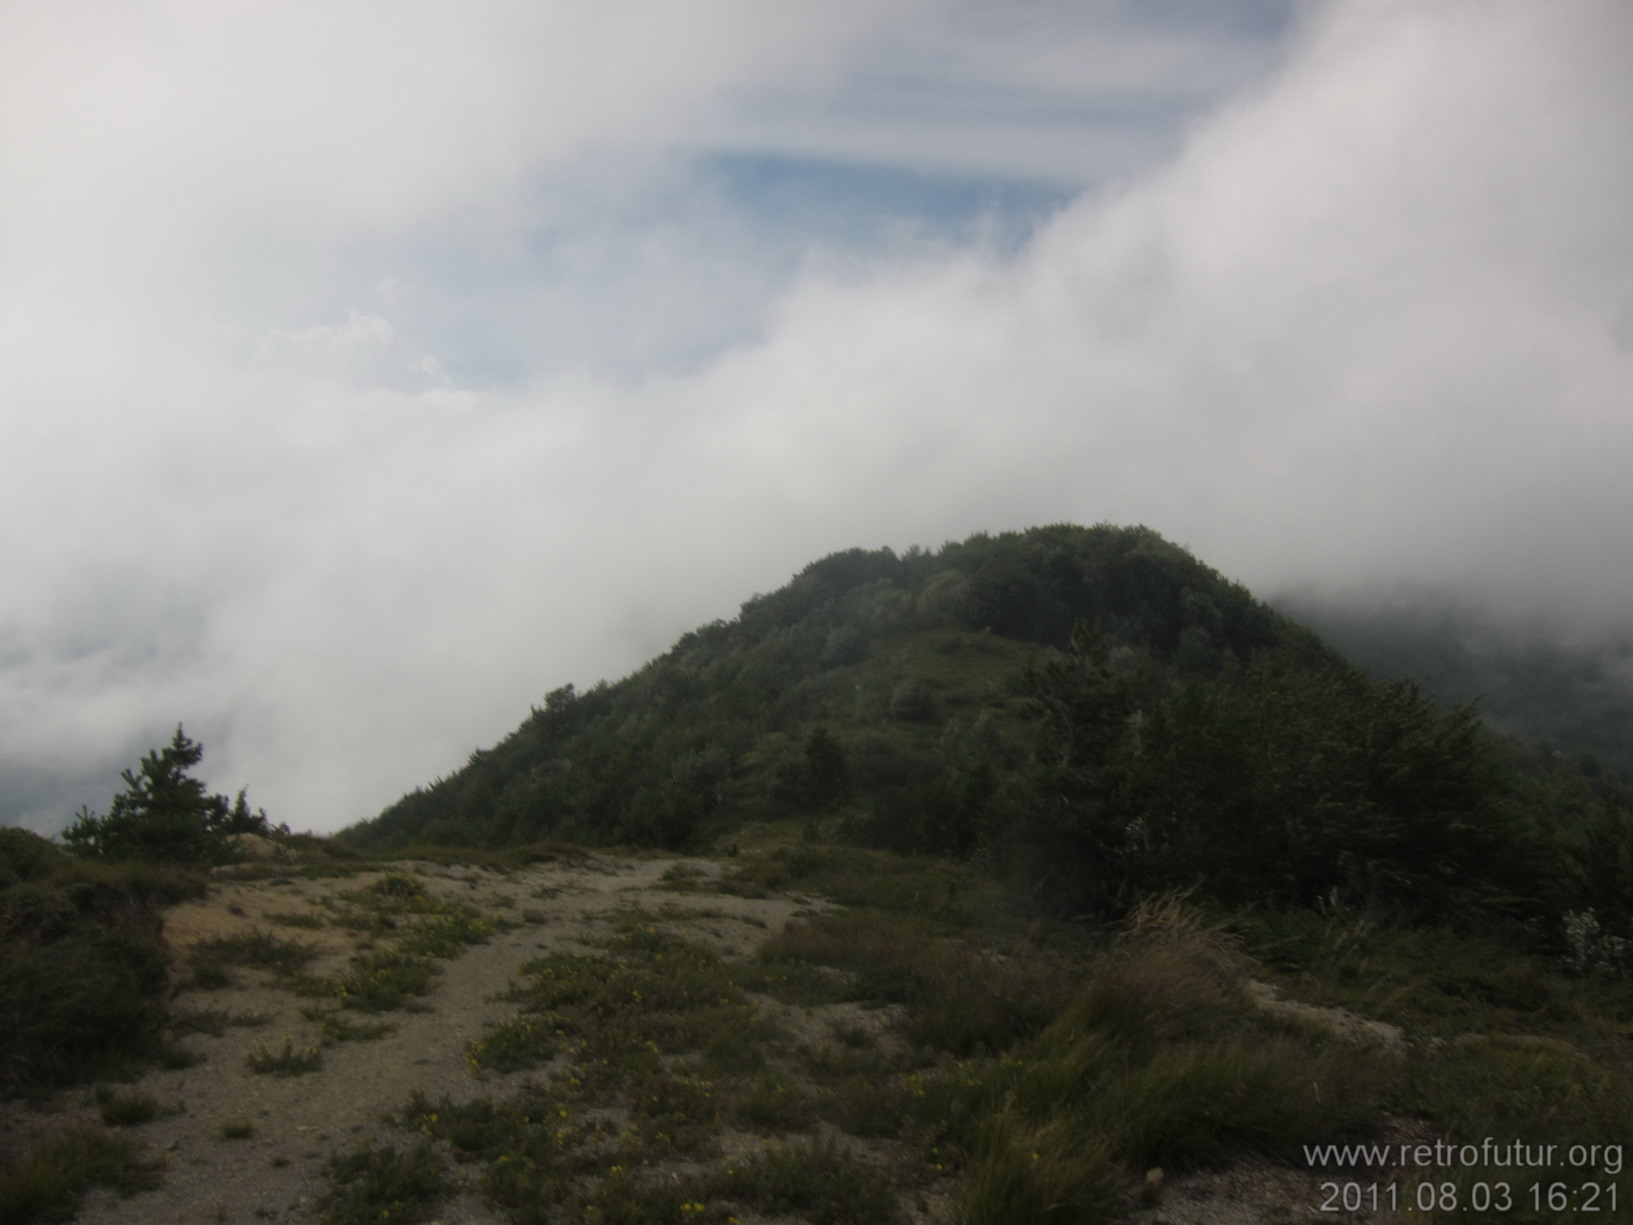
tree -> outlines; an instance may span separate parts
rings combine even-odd
[[[234,801],[209,793],[203,783],[188,774],[202,760],[203,746],[188,739],[179,724],[169,747],[147,753],[136,771],[121,772],[127,790],[115,797],[106,816],[83,810],[63,834],[64,840],[83,854],[104,859],[142,858],[192,862],[222,859],[227,851],[226,837],[234,833],[267,833],[268,825],[264,811],[251,812],[242,789]]]

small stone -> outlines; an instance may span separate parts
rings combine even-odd
[[[1160,1167],[1153,1167],[1147,1171],[1144,1177],[1144,1185],[1141,1198],[1148,1204],[1154,1204],[1158,1199],[1164,1180],[1164,1170]]]

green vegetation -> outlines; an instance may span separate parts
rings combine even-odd
[[[432,1220],[458,1180],[510,1221],[718,1222],[779,1215],[876,1225],[947,1209],[961,1223],[1106,1222],[1132,1206],[1148,1168],[1174,1176],[1256,1159],[1307,1170],[1307,1148],[1422,1128],[1457,1141],[1499,1136],[1561,1144],[1622,1144],[1633,1126],[1633,786],[1584,756],[1526,751],[1493,738],[1473,707],[1441,709],[1412,682],[1380,683],[1150,530],[1059,526],[897,554],[854,550],[815,562],[785,587],[694,633],[619,685],[556,689],[506,740],[343,836],[354,853],[411,853],[463,868],[467,884],[535,862],[587,862],[567,841],[723,851],[719,875],[676,863],[659,887],[690,902],[607,914],[599,943],[527,962],[505,998],[515,1008],[466,1049],[473,1072],[519,1073],[507,1095],[458,1103],[415,1096],[394,1119],[415,1147],[365,1148],[331,1162],[325,1221]],[[197,749],[178,731],[105,818],[83,818],[78,860],[37,838],[0,836],[0,1089],[59,1083],[163,1047],[163,955],[151,907],[188,878],[123,855],[138,844],[209,863],[224,803],[184,777]],[[437,895],[419,875],[392,870],[308,913],[269,916],[278,927],[346,930],[360,948],[339,974],[311,976],[312,946],[255,929],[193,946],[192,985],[218,986],[251,969],[319,1002],[303,1012],[329,1043],[381,1038],[392,1025],[354,1016],[418,1006],[446,959],[509,925]],[[702,938],[746,899],[780,894],[801,908],[748,957],[727,956]],[[322,1050],[285,1043],[248,1056],[252,1071],[295,1076],[321,1065]],[[222,1032],[232,1014],[204,1008],[172,1019],[170,1032]],[[110,1122],[135,1124],[147,1104],[111,1094],[99,1099]],[[1403,1031],[1385,1043],[1357,1020],[1310,1007],[1342,1008]],[[1441,1173],[1468,1189],[1501,1171],[1474,1166]],[[1545,1206],[1519,1205],[1503,1221],[1553,1220]],[[86,968],[85,982],[61,983],[58,956]],[[1302,1007],[1267,1004],[1263,982]]]
[[[189,952],[195,974],[208,978],[210,970],[237,967],[264,969],[279,977],[289,978],[316,957],[316,949],[309,945],[285,940],[257,929],[245,933],[201,939],[192,945]]]
[[[394,1031],[395,1025],[390,1022],[358,1022],[349,1020],[340,1009],[302,1008],[301,1015],[316,1025],[326,1043],[379,1040]]]
[[[156,1187],[160,1179],[157,1164],[141,1161],[131,1140],[97,1127],[80,1124],[36,1137],[19,1152],[0,1163],[0,1219],[12,1225],[65,1221],[73,1218],[83,1193],[93,1185],[107,1186],[126,1196]]]
[[[155,1057],[163,1047],[168,963],[158,906],[202,891],[202,882],[175,869],[141,863],[105,864],[80,861],[28,831],[0,827],[0,1097],[35,1088],[86,1081],[136,1060]]]
[[[139,1092],[121,1093],[106,1085],[98,1085],[93,1095],[103,1122],[108,1125],[122,1127],[138,1126],[152,1121],[160,1116],[163,1110],[158,1100],[149,1094]]]
[[[1306,631],[1147,529],[1057,526],[949,544],[935,553],[850,550],[813,563],[782,590],[747,601],[737,619],[701,628],[620,684],[553,691],[516,732],[466,765],[341,836],[356,846],[381,850],[430,841],[499,850],[549,836],[678,847],[733,838],[752,825],[794,820],[813,847],[836,843],[981,863],[1032,914],[1116,916],[1153,891],[1192,886],[1217,904],[1346,905],[1405,924],[1499,922],[1528,947],[1610,969],[1633,969],[1633,791],[1550,758],[1527,762],[1494,741],[1472,707],[1441,711],[1410,683],[1377,684]]]
[[[229,858],[233,834],[272,834],[263,812],[250,813],[242,791],[234,802],[208,792],[189,772],[203,752],[179,727],[169,747],[149,753],[136,770],[123,773],[126,787],[103,816],[84,811],[62,835],[72,853],[22,829],[0,828],[0,1096],[92,1079],[146,1059],[175,1064],[190,1056],[165,1042],[169,961],[159,907],[206,893],[202,866]],[[262,964],[271,944],[259,949],[223,947],[195,949],[195,982],[200,987],[226,986],[231,964]]]
[[[442,1160],[429,1146],[423,1143],[408,1151],[369,1147],[330,1160],[329,1173],[334,1190],[319,1204],[323,1225],[378,1225],[382,1222],[403,1225],[433,1220],[438,1205],[450,1194]]]
[[[282,1050],[274,1053],[263,1043],[246,1057],[246,1064],[252,1072],[279,1077],[292,1077],[306,1074],[320,1070],[323,1065],[322,1053],[317,1047],[295,1048],[292,1036],[286,1036]]]
[[[235,1013],[225,1009],[172,1009],[168,1023],[171,1034],[178,1036],[194,1033],[201,1033],[218,1037],[223,1035],[229,1027],[255,1027],[266,1023],[269,1018],[265,1014],[253,1013]]]
[[[1633,678],[1627,667],[1633,646],[1627,637],[1591,644],[1569,644],[1564,635],[1505,625],[1486,612],[1425,592],[1411,598],[1340,606],[1308,596],[1277,600],[1279,609],[1316,630],[1352,660],[1386,679],[1417,679],[1437,702],[1453,706],[1479,701],[1482,716],[1492,728],[1539,750],[1540,764],[1563,757],[1569,769],[1595,780],[1633,771]]]
[[[436,980],[435,960],[453,957],[470,944],[483,943],[507,924],[481,917],[474,908],[437,897],[418,876],[401,872],[387,872],[360,890],[347,892],[329,903],[332,924],[373,937],[390,938],[389,944],[364,948],[352,957],[346,973],[328,978],[302,977],[294,981],[295,988],[304,995],[334,998],[342,1008],[375,1013],[410,1007],[411,999],[429,994]],[[342,1029],[334,1024],[327,1034],[338,1041],[370,1035],[367,1027]]]
[[[179,724],[170,746],[148,753],[136,771],[123,771],[126,791],[116,796],[107,814],[99,816],[84,809],[63,834],[64,841],[89,856],[110,860],[141,859],[178,863],[220,862],[229,857],[228,837],[239,833],[266,834],[272,832],[264,811],[250,812],[243,790],[234,801],[207,793],[204,784],[187,773],[202,760],[203,747],[187,738]]]

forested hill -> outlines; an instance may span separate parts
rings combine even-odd
[[[1498,912],[1522,923],[1587,909],[1625,927],[1633,883],[1633,840],[1626,793],[1608,780],[1521,769],[1468,710],[1441,711],[1409,684],[1377,685],[1314,636],[1148,528],[1054,526],[951,543],[936,551],[848,550],[813,563],[780,590],[748,600],[735,620],[706,625],[618,684],[556,689],[504,741],[341,836],[360,847],[392,851],[414,843],[499,847],[551,837],[677,847],[723,842],[744,821],[797,816],[818,836],[905,852],[978,857],[1012,876],[1039,907],[1081,913],[1169,886],[1198,887],[1226,902],[1268,900],[1304,906],[1342,898],[1421,915]]]
[[[1449,706],[1479,699],[1481,713],[1492,728],[1545,750],[1573,758],[1586,773],[1633,772],[1633,640],[1626,638],[1574,643],[1556,630],[1508,622],[1491,612],[1429,593],[1402,594],[1389,601],[1341,601],[1307,592],[1283,597],[1276,606],[1287,615],[1315,629],[1349,658],[1382,678],[1418,678],[1429,695]]]
[[[996,536],[979,535],[933,552],[852,549],[815,561],[779,590],[747,600],[736,620],[702,626],[633,675],[615,684],[556,689],[507,739],[344,835],[361,846],[382,847],[424,841],[454,845],[504,845],[551,835],[680,846],[706,828],[807,808],[856,807],[963,774],[975,758],[1005,769],[1028,758],[1033,736],[1023,711],[1023,668],[1042,648],[1065,649],[1076,621],[1096,622],[1123,651],[1196,672],[1292,643],[1315,659],[1325,650],[1311,637],[1150,529],[1061,525]],[[807,741],[819,727],[841,747],[844,783],[807,777]]]

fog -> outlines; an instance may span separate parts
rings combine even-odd
[[[204,775],[297,828],[332,829],[365,816],[507,732],[549,688],[624,675],[673,640],[836,548],[921,545],[1052,521],[1147,523],[1265,595],[1295,588],[1345,600],[1422,587],[1588,640],[1627,629],[1633,581],[1633,313],[1632,10],[1618,2],[1462,0],[1228,6],[969,2],[414,5],[383,17],[362,2],[233,7],[176,1],[0,10],[0,562],[0,818],[52,830],[181,722],[205,745]]]

